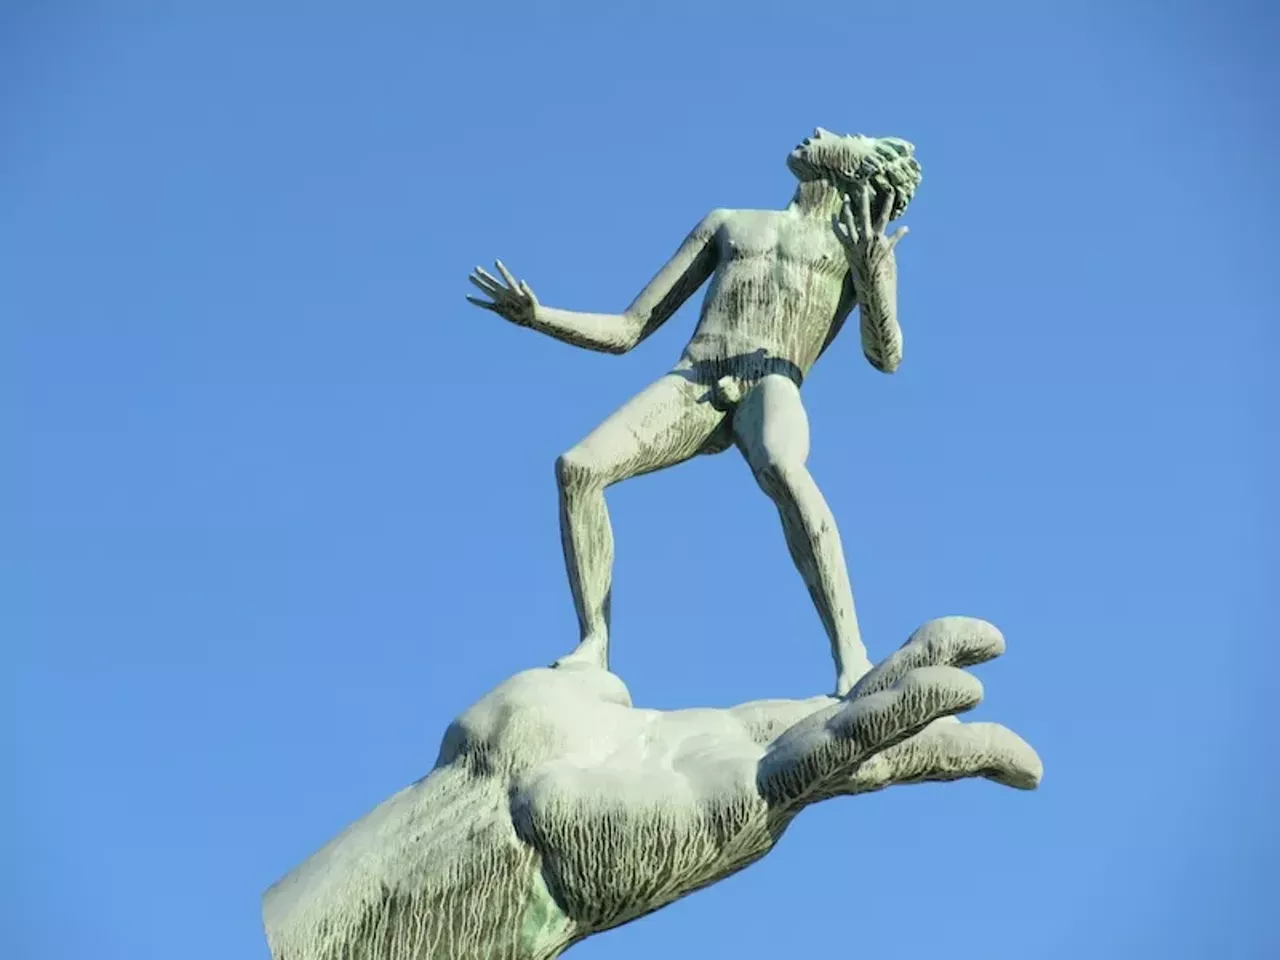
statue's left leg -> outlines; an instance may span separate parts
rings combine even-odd
[[[737,407],[732,423],[735,440],[762,489],[777,505],[789,551],[806,584],[830,641],[837,672],[836,694],[842,697],[871,666],[859,633],[850,582],[835,519],[806,466],[809,449],[809,428],[797,385],[789,377],[773,374],[762,378]]]
[[[607,669],[614,543],[604,492],[606,487],[628,478],[673,466],[714,447],[726,416],[706,398],[707,388],[679,374],[669,373],[626,403],[580,443],[559,458],[556,465],[564,555],[580,629],[579,648],[556,663],[560,666],[586,664]]]

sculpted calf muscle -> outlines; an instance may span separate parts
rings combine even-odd
[[[624,405],[557,463],[563,548],[580,629],[580,646],[560,663],[608,664],[613,538],[603,491],[610,484],[736,445],[778,510],[788,549],[806,584],[830,642],[837,675],[836,695],[843,695],[870,666],[857,626],[851,586],[834,518],[807,468],[808,424],[798,390],[809,370],[835,337],[856,304],[860,309],[863,352],[875,368],[892,373],[902,358],[902,340],[896,316],[896,266],[892,249],[906,229],[889,239],[883,235],[889,221],[904,211],[920,179],[911,145],[899,139],[834,135],[819,128],[788,155],[788,166],[799,182],[789,207],[779,211],[718,209],[707,215],[627,309],[618,315],[583,313],[546,307],[499,262],[500,279],[479,268],[470,279],[486,296],[467,299],[514,322],[581,347],[617,354],[631,349],[670,318],[698,287],[710,280],[695,332],[672,371]]]

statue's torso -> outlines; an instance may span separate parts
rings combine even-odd
[[[761,358],[793,365],[802,376],[813,366],[835,322],[845,278],[849,271],[845,254],[829,222],[786,211],[731,211],[716,233],[718,265],[703,304],[699,324],[683,358],[686,363],[709,364],[726,373],[751,373],[734,367],[739,357],[743,366],[758,365]]]

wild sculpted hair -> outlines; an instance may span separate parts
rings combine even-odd
[[[829,178],[846,187],[860,180],[870,182],[880,196],[892,188],[895,192],[895,203],[890,219],[896,219],[904,213],[921,180],[921,168],[914,156],[914,145],[896,137],[868,137],[860,135],[837,136],[826,134],[805,141],[787,160],[794,173],[803,180]]]

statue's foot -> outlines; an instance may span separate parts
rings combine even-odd
[[[587,667],[608,670],[607,645],[607,638],[602,636],[589,636],[582,640],[572,652],[554,662],[551,666],[556,669],[565,668]]]
[[[859,662],[845,665],[838,675],[834,696],[838,699],[844,698],[855,687],[859,680],[873,669],[873,664],[865,658]]]

